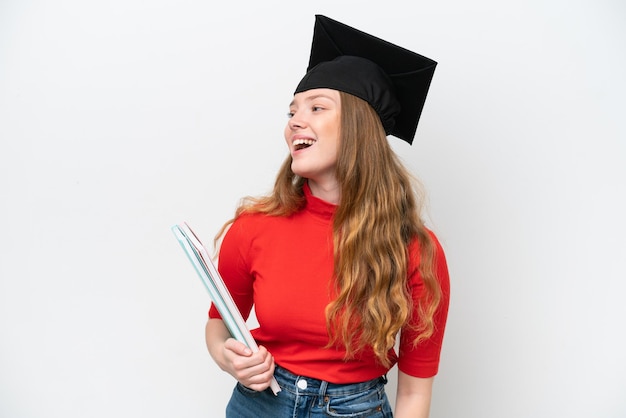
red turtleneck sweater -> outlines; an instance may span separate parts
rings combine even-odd
[[[260,326],[251,331],[258,344],[266,347],[278,364],[296,374],[337,383],[353,383],[369,380],[386,373],[388,369],[379,364],[371,351],[367,350],[354,359],[344,361],[345,350],[323,348],[329,343],[324,309],[331,300],[329,291],[333,274],[332,217],[337,207],[313,196],[305,184],[306,207],[290,217],[274,217],[258,214],[241,215],[226,233],[220,251],[219,270],[243,316],[247,319],[253,306]],[[437,374],[449,299],[449,278],[443,250],[435,238],[437,247],[436,270],[443,292],[443,297],[435,319],[435,333],[430,339],[413,348],[414,335],[410,330],[401,332],[399,356],[393,351],[391,355],[403,372],[416,377],[429,377]],[[424,286],[418,271],[419,253],[415,242],[410,245],[409,283],[416,301]],[[209,313],[211,318],[220,318],[216,308],[212,306]]]

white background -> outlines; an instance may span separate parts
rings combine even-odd
[[[286,151],[281,135],[289,100],[307,65],[315,12],[322,13],[439,61],[413,148],[390,138],[401,157],[426,186],[429,193],[429,222],[446,249],[454,287],[449,322],[431,417],[626,417],[626,260],[625,225],[626,135],[626,7],[621,0],[423,1],[214,2],[195,0],[30,1],[2,0],[0,12],[0,416],[8,418],[63,417],[220,417],[234,381],[213,364],[205,349],[203,331],[209,299],[169,228],[177,222],[189,220],[207,243],[232,214],[241,196],[267,193]]]

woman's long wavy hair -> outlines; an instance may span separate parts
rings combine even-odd
[[[340,91],[341,107],[341,131],[336,176],[341,187],[341,199],[334,217],[334,293],[336,297],[326,308],[327,327],[330,338],[329,347],[338,344],[345,346],[347,358],[351,358],[366,347],[370,347],[382,365],[390,366],[389,353],[401,328],[407,325],[417,331],[416,344],[432,335],[434,328],[433,318],[442,294],[434,270],[435,245],[420,216],[423,193],[390,147],[378,115],[368,103],[352,95]],[[229,225],[242,213],[262,213],[272,216],[288,216],[304,206],[303,186],[305,179],[292,172],[290,155],[279,170],[272,194],[262,197],[245,199],[237,210],[234,219],[226,223],[216,236],[216,244]],[[419,270],[425,284],[425,291],[417,306],[413,303],[407,281],[409,260],[408,245],[414,238],[418,241],[420,252]],[[411,322],[415,308],[419,321]]]

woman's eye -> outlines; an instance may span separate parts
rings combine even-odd
[[[312,109],[314,112],[323,110],[323,107],[318,106],[314,106]]]
[[[294,112],[290,112],[292,111],[289,112],[286,114],[288,118],[292,118],[294,116]]]

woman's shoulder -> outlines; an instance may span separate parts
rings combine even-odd
[[[227,234],[231,234],[236,233],[238,234],[242,231],[252,231],[262,225],[266,221],[267,215],[260,213],[256,213],[244,212],[237,215],[232,221],[227,231]]]
[[[427,228],[424,229],[433,245],[436,253],[444,253],[443,247],[439,239],[433,230]],[[412,257],[417,256],[421,253],[421,249],[422,245],[418,236],[414,236],[411,240],[408,247],[409,249],[409,253]]]
[[[286,216],[276,216],[254,211],[244,211],[236,216],[229,228],[229,233],[231,230],[245,233],[248,235],[274,228],[288,219]]]
[[[444,249],[437,235],[430,229],[425,229],[428,235],[432,244],[434,264],[437,275],[443,278],[447,277],[447,262]],[[422,250],[422,245],[418,237],[414,237],[411,241],[408,248],[409,250],[409,272],[412,276],[419,271],[419,266],[423,257]]]

